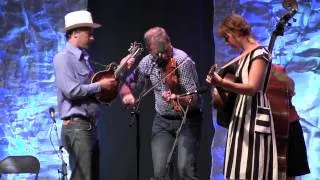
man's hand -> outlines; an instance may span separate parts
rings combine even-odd
[[[113,88],[117,85],[117,81],[113,78],[104,78],[99,81],[99,82],[102,88],[102,89],[111,90]]]
[[[125,57],[120,61],[120,65],[121,65],[125,64],[123,65],[128,69],[130,69],[134,63],[135,62],[135,58],[130,54]]]
[[[168,102],[168,101],[173,100],[177,98],[177,95],[172,93],[170,92],[172,91],[166,91],[162,92],[162,97],[164,100]]]
[[[133,105],[135,103],[135,99],[134,96],[130,93],[125,95],[122,97],[122,100],[123,104],[128,105]]]

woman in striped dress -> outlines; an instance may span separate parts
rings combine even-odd
[[[242,52],[239,57],[228,63],[224,68],[237,64],[235,75],[236,82],[223,78],[216,73],[212,76],[207,76],[206,81],[227,91],[232,92],[237,94],[232,116],[228,129],[228,134],[226,148],[224,167],[224,175],[226,179],[239,180],[278,180],[278,169],[276,145],[274,127],[269,102],[266,96],[266,85],[269,77],[268,68],[271,64],[268,51],[265,47],[263,47],[256,41],[251,33],[251,26],[240,16],[235,14],[231,14],[224,19],[219,27],[219,36],[224,37],[227,44]],[[215,97],[219,95],[215,89]]]

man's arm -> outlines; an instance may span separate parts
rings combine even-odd
[[[68,55],[64,53],[59,53],[61,54],[56,55],[53,61],[56,77],[56,82],[57,86],[63,93],[67,98],[72,99],[79,99],[97,93],[101,91],[101,86],[99,82],[94,83],[90,84],[81,84],[80,82],[75,75],[75,71],[73,67],[72,61],[68,60]],[[89,76],[89,71],[88,74],[82,74]]]
[[[186,61],[182,66],[181,64],[180,73],[181,85],[183,89],[185,89],[186,92],[190,92],[196,90],[198,85],[198,76],[196,71],[195,64],[191,59],[186,59]],[[198,95],[197,94],[193,94],[195,95],[187,96],[179,98],[179,101],[181,105],[187,105],[191,97],[193,99],[192,104],[193,104],[197,103],[198,99]]]
[[[139,67],[137,67],[137,68],[133,70],[131,74],[128,76],[120,89],[120,90],[119,94],[122,99],[122,102],[126,105],[131,105],[135,103],[135,98],[132,92],[132,90],[137,82],[140,76],[139,73],[140,75]]]

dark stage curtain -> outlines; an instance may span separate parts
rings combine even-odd
[[[96,30],[95,35],[96,42],[92,46],[91,50],[94,56],[94,60],[106,65],[112,61],[118,61],[126,55],[131,42],[136,41],[143,42],[143,35],[146,30],[153,26],[161,26],[166,29],[171,39],[174,46],[185,51],[192,57],[196,64],[201,85],[205,85],[205,76],[210,66],[213,62],[214,45],[212,35],[213,13],[213,5],[211,0],[191,0],[187,1],[179,0],[163,0],[159,1],[147,0],[133,1],[125,0],[107,1],[88,1],[88,8],[92,13],[95,21],[102,24],[104,26]],[[99,124],[99,131],[101,150],[101,179],[116,180],[136,180],[136,123],[132,127],[128,127],[129,123],[130,111],[125,111],[121,110],[121,105],[119,97],[109,106],[102,107],[102,114]],[[141,142],[140,151],[140,179],[145,180],[151,178],[153,173],[150,146],[152,118],[154,113],[153,106],[153,95],[149,95],[143,102],[140,115],[140,138]],[[209,94],[204,94],[204,119],[200,154],[199,159],[199,168],[200,180],[209,179],[211,163],[210,147],[214,130],[212,126],[212,121]],[[103,67],[96,66],[97,71],[103,69]]]

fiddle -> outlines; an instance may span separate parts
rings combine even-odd
[[[177,65],[177,63],[175,59],[174,58],[170,58],[166,65],[164,69],[164,74],[162,75],[166,78],[164,78],[164,82],[167,86],[168,87],[170,92],[177,92],[177,91],[179,88],[179,81],[178,72],[176,71]],[[180,106],[177,98],[173,99],[170,99],[170,102],[176,112],[180,112],[181,111],[181,107]]]

